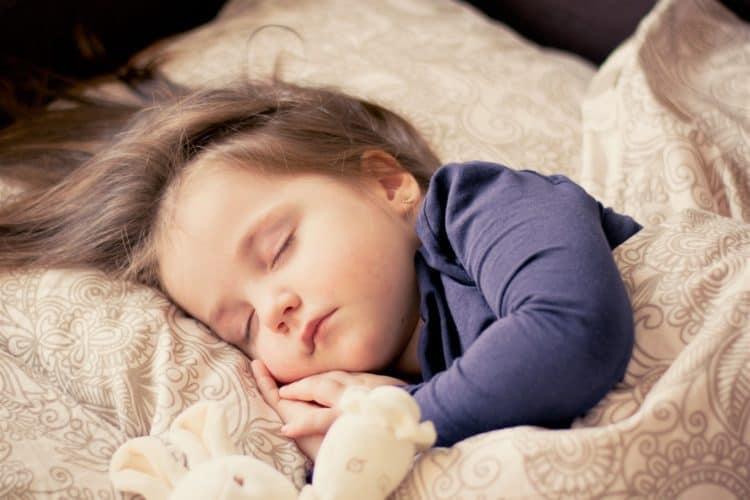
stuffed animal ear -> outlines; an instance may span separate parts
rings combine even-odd
[[[436,432],[432,422],[420,422],[421,413],[418,404],[408,393],[398,388],[390,386],[381,386],[368,391],[363,391],[359,388],[350,388],[345,391],[341,399],[340,406],[345,413],[360,414],[379,419],[384,426],[391,428],[397,438],[410,441],[414,444],[418,452],[423,451],[433,445],[436,439]]]
[[[141,494],[148,500],[165,500],[172,490],[174,486],[185,473],[184,467],[176,461],[161,442],[156,437],[149,436],[131,439],[119,447],[110,460],[109,475],[114,486],[117,490]]]
[[[338,403],[338,406],[342,413],[348,413],[359,414],[368,411],[364,407],[366,406],[367,396],[371,390],[363,387],[355,386],[350,386],[343,393]]]
[[[190,467],[194,468],[199,464],[209,459],[218,457],[238,454],[238,450],[233,444],[229,435],[226,414],[226,405],[215,402],[200,402],[186,409],[175,419],[170,427],[170,440],[185,452]]]

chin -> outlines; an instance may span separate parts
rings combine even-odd
[[[285,372],[277,373],[269,369],[270,373],[277,382],[282,385],[289,384],[314,374],[320,373],[320,371],[299,372],[291,373],[283,373]]]
[[[382,371],[390,365],[392,361],[389,359],[374,359],[370,358],[364,362],[356,364],[356,366],[347,369],[347,371],[358,372],[367,372],[371,373],[378,372]]]

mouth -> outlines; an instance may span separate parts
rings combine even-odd
[[[305,327],[301,336],[301,340],[311,354],[315,349],[316,343],[321,332],[321,324],[335,312],[335,309],[315,319],[308,322]]]

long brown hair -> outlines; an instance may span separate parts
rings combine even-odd
[[[331,89],[303,87],[275,80],[264,82],[244,82],[218,89],[182,90],[138,111],[131,105],[94,106],[87,112],[49,114],[23,131],[36,130],[36,140],[14,140],[13,128],[0,139],[0,169],[34,155],[35,142],[49,147],[64,136],[68,142],[76,130],[65,117],[78,116],[79,137],[88,138],[83,148],[56,148],[61,155],[46,156],[45,168],[4,170],[18,178],[35,181],[26,194],[0,207],[0,269],[22,266],[64,267],[92,266],[118,278],[161,287],[154,248],[170,192],[182,181],[192,159],[208,154],[237,164],[258,165],[271,172],[315,172],[350,177],[366,175],[360,168],[362,154],[371,149],[380,149],[394,156],[406,170],[413,174],[424,191],[439,161],[427,143],[407,121],[379,105]],[[65,129],[65,133],[56,138],[56,132]],[[60,169],[52,169],[57,158]]]

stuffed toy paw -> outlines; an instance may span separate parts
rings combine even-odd
[[[359,500],[382,500],[398,486],[410,469],[416,454],[432,446],[437,436],[431,422],[420,422],[419,407],[411,396],[401,389],[384,386],[372,390],[350,389],[343,395],[340,405],[341,414],[328,431],[318,453],[313,481],[299,492],[285,476],[269,465],[252,457],[241,455],[229,438],[224,405],[212,402],[204,402],[191,406],[178,416],[170,427],[169,440],[185,452],[190,470],[175,460],[160,440],[154,437],[142,437],[129,440],[116,451],[110,462],[110,476],[116,489],[141,494],[148,500],[207,498],[217,499],[340,500],[355,498]]]

